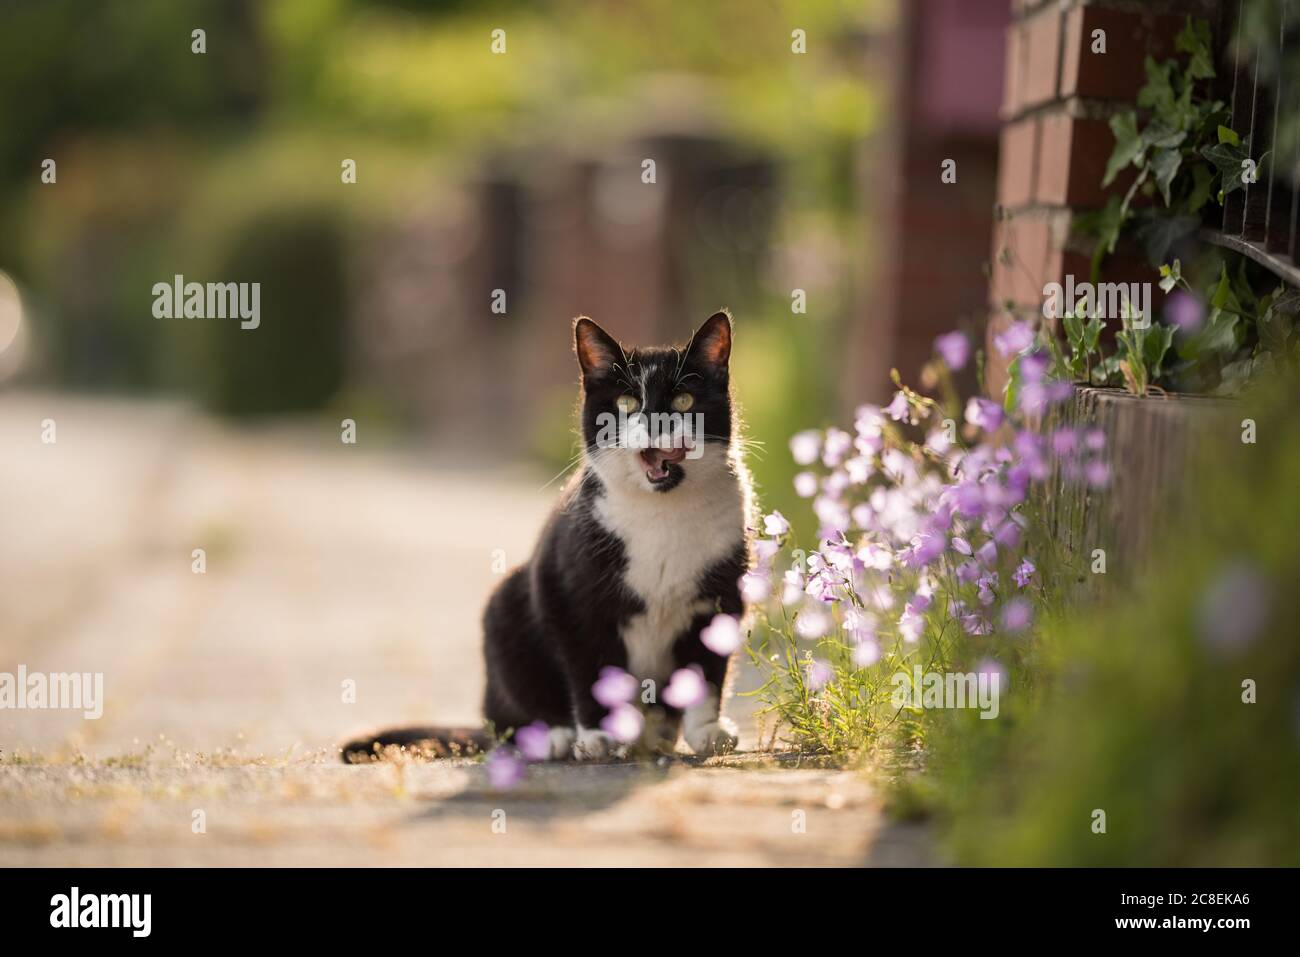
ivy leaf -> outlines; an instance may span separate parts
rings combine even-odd
[[[1108,161],[1102,183],[1103,187],[1109,186],[1120,172],[1131,163],[1135,164],[1145,150],[1146,144],[1138,133],[1136,122],[1136,114],[1133,110],[1112,116],[1108,122],[1116,141],[1115,147]]]
[[[1180,357],[1197,360],[1216,353],[1230,354],[1236,351],[1240,344],[1239,315],[1215,306],[1210,312],[1205,323],[1195,334],[1184,339],[1178,350]]]
[[[1150,109],[1158,116],[1168,116],[1175,112],[1176,95],[1172,86],[1171,73],[1176,66],[1175,61],[1169,60],[1159,64],[1149,54],[1145,59],[1144,64],[1147,78],[1147,82],[1138,93],[1137,102],[1139,106]]]
[[[1175,38],[1175,47],[1178,52],[1191,54],[1186,72],[1191,79],[1207,79],[1215,76],[1211,46],[1210,29],[1207,21],[1198,19],[1194,20],[1188,15],[1184,28]]]
[[[1221,176],[1220,201],[1229,194],[1244,185],[1241,175],[1242,171],[1242,161],[1248,157],[1248,151],[1245,144],[1236,144],[1221,143],[1204,147],[1200,154],[1211,163]]]
[[[1280,356],[1285,356],[1288,340],[1295,326],[1294,317],[1282,311],[1275,302],[1269,306],[1257,323],[1260,346],[1262,350]]]
[[[1218,143],[1240,146],[1241,142],[1240,138],[1236,132],[1230,128],[1220,124],[1217,128]]]
[[[1211,391],[1213,395],[1225,396],[1237,394],[1247,383],[1255,371],[1255,363],[1251,357],[1225,364],[1221,371],[1220,384]]]
[[[1199,218],[1191,215],[1170,215],[1154,209],[1145,209],[1137,214],[1136,238],[1142,245],[1150,263],[1154,265],[1168,261],[1173,253],[1177,251],[1187,237],[1195,233],[1201,224]]]
[[[1161,148],[1157,149],[1151,160],[1151,168],[1156,182],[1167,207],[1171,202],[1171,185],[1182,163],[1182,154],[1178,148]]]
[[[1187,131],[1180,125],[1174,125],[1167,121],[1156,117],[1142,131],[1141,138],[1147,145],[1153,147],[1170,148],[1180,146],[1187,138]]]
[[[1175,328],[1170,326],[1154,322],[1147,332],[1142,344],[1143,358],[1148,369],[1150,379],[1159,378],[1162,374],[1164,358],[1172,344]]]
[[[1192,215],[1199,214],[1199,212],[1212,196],[1213,173],[1203,164],[1197,164],[1191,167],[1193,178],[1192,187],[1183,205],[1185,212]]]

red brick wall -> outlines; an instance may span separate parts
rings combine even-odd
[[[1072,274],[1078,283],[1089,279],[1091,249],[1070,237],[1073,216],[1104,205],[1109,192],[1123,192],[1133,180],[1123,176],[1105,192],[1100,185],[1114,142],[1107,120],[1114,113],[1130,108],[1145,79],[1144,58],[1149,54],[1159,60],[1174,55],[1174,38],[1188,14],[1213,18],[1215,0],[1149,0],[1140,4],[1125,0],[1069,0],[1011,0],[1012,21],[1008,28],[997,202],[999,211],[994,223],[989,298],[987,390],[999,397],[1006,379],[1005,362],[991,346],[992,336],[1014,317],[1041,319],[1044,286]],[[1137,253],[1121,249],[1105,263],[1106,281],[1154,281],[1154,272]],[[1093,53],[1093,32],[1105,31],[1106,53]]]

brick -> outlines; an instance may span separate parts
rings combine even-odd
[[[1020,41],[1028,47],[1024,57],[1024,72],[1019,88],[1020,108],[1029,108],[1056,99],[1058,94],[1058,76],[1061,12],[1055,5],[1050,5],[1023,20],[1024,31]]]
[[[1103,190],[1101,185],[1107,163],[1115,145],[1113,134],[1104,120],[1071,116],[1062,109],[1041,115],[1035,193],[1035,200],[1042,204],[1093,207],[1103,205],[1108,194],[1128,188],[1134,174],[1130,171],[1122,174],[1109,189]]]
[[[1039,129],[1039,120],[1035,117],[1029,117],[1004,126],[1000,137],[998,183],[998,204],[1006,208],[1013,209],[1026,205],[1032,201],[1035,192]]]
[[[1051,243],[1051,231],[1046,216],[1036,213],[1003,220],[995,224],[991,266],[990,300],[992,305],[999,308],[1008,302],[1027,309],[1041,309],[1042,289]]]
[[[1174,55],[1174,38],[1184,24],[1183,17],[1107,9],[1099,6],[1088,5],[1071,7],[1066,16],[1062,54],[1060,95],[1064,97],[1075,96],[1102,99],[1134,100],[1138,89],[1146,83],[1145,58],[1149,55],[1160,61]],[[1107,51],[1103,54],[1092,52],[1092,34],[1095,29],[1105,30]]]
[[[1020,113],[1022,99],[1021,92],[1024,69],[1024,58],[1027,48],[1021,39],[1023,28],[1019,22],[1013,22],[1007,28],[1006,33],[1002,109],[1002,117],[1007,120],[1012,119]]]

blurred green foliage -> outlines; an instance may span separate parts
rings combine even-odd
[[[1109,581],[1105,601],[1061,610],[1014,668],[999,720],[982,722],[972,713],[943,713],[928,740],[933,780],[922,785],[937,800],[959,862],[988,865],[1247,866],[1300,864],[1300,652],[1291,598],[1300,590],[1300,500],[1295,493],[1295,476],[1300,473],[1300,425],[1293,416],[1300,394],[1294,382],[1271,393],[1251,394],[1240,414],[1257,422],[1257,443],[1244,443],[1235,428],[1206,437],[1189,512],[1154,554],[1140,580]],[[1243,703],[1243,681],[1257,685],[1257,703]],[[1093,832],[1094,810],[1105,811],[1105,833]]]
[[[871,38],[891,28],[891,0],[832,0],[628,0],[620,3],[414,0],[45,0],[0,8],[0,108],[7,130],[0,142],[0,202],[9,228],[0,232],[0,268],[14,275],[29,305],[38,346],[28,377],[54,387],[182,392],[231,415],[324,408],[351,389],[341,343],[362,318],[352,313],[353,264],[376,228],[400,221],[429,192],[454,191],[493,156],[601,142],[635,127],[647,88],[691,91],[679,107],[705,115],[721,136],[776,163],[781,188],[769,259],[812,233],[838,247],[846,263],[866,257],[856,159],[863,140],[883,123],[883,94],[869,83],[866,54]],[[852,268],[810,293],[810,315],[793,315],[767,268],[754,275],[699,256],[691,260],[684,296],[701,317],[724,303],[739,317],[736,380],[754,444],[752,462],[770,503],[794,513],[787,436],[836,418],[842,368],[835,337],[848,314]],[[202,282],[213,275],[263,282],[263,309],[277,311],[255,334],[151,319],[149,289],[178,273]],[[548,458],[564,460],[572,398],[538,396],[536,428]],[[340,156],[365,157],[357,187],[338,189]],[[58,189],[40,185],[40,162],[58,156]],[[506,28],[508,58],[491,54],[491,33]],[[807,31],[808,55],[791,55],[791,30]],[[568,317],[523,317],[523,321],[554,322],[557,336],[568,336]],[[206,54],[191,53],[193,29],[206,30]]]

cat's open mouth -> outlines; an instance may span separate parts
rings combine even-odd
[[[665,450],[652,448],[641,451],[640,456],[645,466],[645,473],[648,480],[655,484],[668,481],[672,474],[669,466],[682,462],[686,455],[686,448],[678,448]]]

